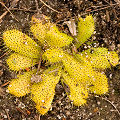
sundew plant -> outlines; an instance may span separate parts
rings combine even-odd
[[[37,14],[32,17],[30,29],[36,39],[36,41],[31,38],[27,35],[16,29],[6,30],[3,34],[3,38],[4,42],[8,48],[12,50],[11,54],[7,58],[6,62],[10,70],[15,71],[22,71],[24,74],[18,74],[16,79],[12,79],[8,86],[8,90],[10,94],[12,94],[17,97],[22,97],[29,93],[31,94],[31,98],[35,103],[36,108],[39,112],[39,113],[43,115],[49,111],[52,102],[54,98],[56,85],[60,80],[62,84],[70,89],[65,92],[69,98],[75,106],[81,106],[86,104],[89,93],[93,93],[99,95],[107,93],[109,89],[108,82],[107,78],[103,71],[107,68],[111,68],[111,66],[116,66],[119,60],[118,55],[115,51],[108,51],[108,49],[103,47],[93,48],[88,49],[81,52],[74,52],[69,50],[71,45],[79,47],[90,38],[93,33],[95,28],[93,16],[89,15],[84,18],[79,17],[77,23],[77,36],[75,37],[66,34],[60,31],[56,25],[56,24],[50,22],[50,19],[46,16],[42,14]],[[42,60],[46,61],[46,67],[38,69]],[[26,71],[26,68],[30,68],[30,69]],[[74,44],[74,41],[77,41],[77,43]],[[38,65],[38,68],[33,66]]]

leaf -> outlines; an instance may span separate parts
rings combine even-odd
[[[66,21],[62,24],[67,24],[68,27],[70,32],[72,35],[72,36],[76,36],[77,35],[76,26],[74,19],[70,19],[70,21]]]

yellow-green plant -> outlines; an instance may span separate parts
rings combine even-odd
[[[20,97],[24,96],[30,92],[31,84],[31,77],[33,73],[34,75],[35,71],[36,70],[32,71],[31,71],[23,73],[23,75],[17,75],[17,78],[16,79],[12,79],[10,83],[9,84],[8,89],[9,93],[10,93],[18,97]]]
[[[8,30],[3,33],[3,39],[7,47],[8,47],[12,50],[22,55],[32,58],[39,58],[40,56],[40,49],[36,42],[30,38],[30,37],[23,33],[15,29],[11,30]]]
[[[12,53],[8,58],[6,62],[7,62],[8,65],[11,70],[17,71],[30,67],[34,65],[38,62],[38,59],[30,58],[27,57],[16,53]]]
[[[55,87],[57,83],[61,80],[62,84],[68,86],[69,90],[66,92],[70,100],[72,100],[74,105],[79,106],[83,105],[86,103],[89,93],[94,93],[99,95],[104,94],[108,92],[108,83],[106,75],[101,71],[112,66],[117,66],[119,58],[115,51],[110,51],[106,48],[92,48],[76,54],[68,53],[67,47],[73,41],[73,37],[67,35],[67,34],[63,33],[59,30],[55,24],[51,23],[49,18],[43,15],[39,15],[37,14],[32,17],[31,25],[30,29],[34,37],[39,41],[42,46],[47,49],[43,52],[37,43],[25,34],[15,29],[13,30],[8,30],[3,33],[3,39],[7,47],[16,52],[8,56],[7,63],[11,70],[18,71],[35,65],[38,61],[40,56],[42,55],[42,59],[48,61],[49,65],[52,65],[47,69],[43,70],[43,72],[39,74],[39,71],[37,71],[39,82],[33,84],[30,78],[35,73],[31,71],[17,76],[19,78],[11,80],[11,81],[8,87],[9,93],[10,93],[18,97],[21,97],[25,95],[30,92],[31,94],[31,99],[35,102],[37,110],[43,115],[48,111],[50,107],[55,94]],[[95,29],[93,17],[90,15],[84,19],[80,17],[78,23],[78,33],[76,37],[79,46],[89,39]]]
[[[92,15],[88,15],[90,16],[86,16],[86,18],[84,19],[80,17],[79,16],[78,23],[78,33],[80,34],[77,35],[77,39],[79,42],[77,44],[78,47],[88,40],[93,33],[95,28],[94,21]]]
[[[67,94],[70,99],[71,100],[72,100],[74,105],[79,106],[80,106],[86,103],[86,100],[88,96],[88,91],[86,86],[84,85],[86,84],[83,84],[72,79],[69,75],[69,74],[63,72],[62,75],[64,79],[63,81],[62,79],[62,84],[63,82],[69,86],[70,90],[70,91],[67,92]]]
[[[46,70],[42,73],[40,77],[41,77],[41,81],[38,83],[34,83],[31,87],[31,96],[32,100],[36,103],[36,107],[38,110],[42,115],[46,113],[49,109],[51,105],[52,101],[54,97],[55,91],[55,87],[56,85],[59,81],[61,73],[60,68],[57,66],[53,66],[55,67],[51,67]],[[54,71],[56,69],[57,69],[56,73],[57,71],[56,75],[55,72],[51,72],[49,71]]]
[[[119,57],[118,59],[118,54],[114,51],[108,51],[108,49],[99,47],[100,48],[93,48],[83,51],[81,55],[84,57],[86,57],[86,59],[90,62],[91,62],[92,67],[94,68],[101,69],[109,68],[112,66],[110,65],[115,66],[118,64]]]

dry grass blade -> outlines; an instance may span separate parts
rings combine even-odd
[[[3,87],[9,84],[11,82],[9,81],[0,86]]]

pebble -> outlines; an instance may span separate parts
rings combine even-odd
[[[67,116],[71,115],[70,111],[66,111],[66,114]]]
[[[4,118],[7,118],[7,115],[4,115]]]
[[[25,109],[25,106],[21,101],[18,105],[18,107],[23,109],[24,107]]]
[[[59,115],[56,116],[58,117],[56,118],[61,119],[61,116]]]
[[[98,100],[97,104],[100,105],[100,102]]]

